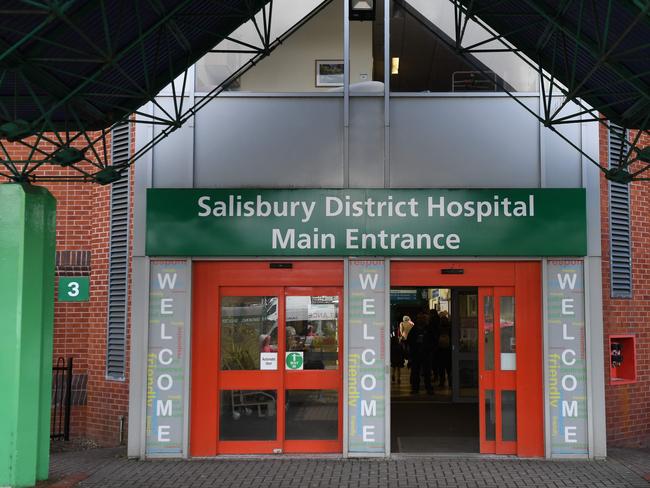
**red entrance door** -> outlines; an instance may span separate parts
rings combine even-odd
[[[541,269],[539,262],[424,262],[404,261],[391,263],[391,286],[477,287],[479,291],[479,400],[478,409],[481,453],[515,454],[528,457],[544,455],[543,432],[541,292]]]
[[[293,263],[292,267],[272,268],[269,263],[198,263],[194,266],[192,418],[191,429],[191,451],[193,456],[202,456],[229,453],[336,452],[342,451],[342,349],[343,325],[342,267],[340,263]],[[315,281],[324,286],[313,286]]]
[[[517,454],[516,363],[517,359],[516,350],[515,295],[513,287],[480,287],[479,292],[479,407],[480,453]]]

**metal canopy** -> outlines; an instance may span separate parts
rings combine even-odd
[[[106,184],[116,180],[137,157],[182,125],[239,75],[253,66],[327,4],[328,0],[275,40],[271,41],[272,0],[4,0],[0,8],[0,152],[1,176],[18,181],[53,179],[92,181]],[[608,178],[626,182],[641,178],[650,165],[650,149],[637,146],[650,127],[650,0],[450,0],[456,11],[456,36],[451,47],[471,60],[473,53],[505,51],[515,52],[540,72],[544,115],[533,113],[544,125],[562,137],[556,126],[590,120],[606,124],[606,118],[628,129],[639,129],[621,152],[618,165],[611,169],[601,168]],[[189,96],[187,71],[201,57],[225,39],[237,43],[254,57],[206,96],[197,100]],[[163,130],[127,163],[113,167],[107,159],[107,135],[112,125],[128,121],[131,116],[139,123],[161,124]],[[237,27],[252,19],[261,44],[254,46],[228,37]],[[466,42],[464,36],[469,22],[476,22],[492,36],[481,42]],[[172,82],[173,110],[163,108],[155,99],[159,91]],[[64,175],[41,177],[36,170],[44,164],[65,167]],[[148,101],[157,106],[157,116],[137,110]],[[579,109],[566,114],[572,104]],[[28,150],[14,151],[16,144]],[[503,45],[494,49],[494,41]],[[586,155],[595,165],[600,163]]]
[[[132,163],[185,123],[231,83],[279,46],[285,40],[333,0],[325,0],[285,32],[272,35],[273,0],[5,0],[0,7],[0,176],[18,182],[59,181],[88,181],[105,184],[118,180]],[[208,93],[194,98],[189,74],[197,60],[208,53],[243,53],[249,57],[248,61]],[[152,140],[136,151],[128,161],[111,162],[109,149],[111,128],[126,123],[149,124],[159,126]],[[235,32],[243,23],[250,23],[257,35],[257,40],[240,41]],[[157,96],[167,86],[172,106],[161,104]],[[138,109],[148,103],[155,105],[155,114]],[[59,166],[58,170],[45,172],[39,170],[52,165]],[[225,41],[229,48],[218,48]]]
[[[18,123],[18,129],[29,131],[102,130],[123,119],[148,101],[192,64],[260,10],[270,0],[94,0],[90,1],[68,0],[33,1],[3,0],[0,10],[0,70],[0,122]]]
[[[580,152],[600,169],[608,179],[622,183],[650,179],[644,175],[650,168],[650,147],[642,145],[650,134],[650,0],[451,0],[455,14],[455,37],[453,47],[462,55],[492,52],[512,52],[538,71],[543,105],[541,116],[527,107],[513,93],[507,93],[545,126]],[[558,130],[562,124],[597,122],[609,128],[609,122],[629,130],[632,136],[625,142],[621,141],[621,150],[609,167],[585,152]],[[488,34],[483,40],[467,41],[466,36],[469,24],[477,24]],[[480,72],[483,67],[474,65]],[[394,0],[401,3],[408,0]]]
[[[650,1],[646,0],[456,0],[462,5],[465,16],[479,18],[532,60],[542,66],[547,73],[566,87],[566,99],[581,98],[612,122],[629,129],[650,129]],[[561,107],[553,110],[559,114]]]

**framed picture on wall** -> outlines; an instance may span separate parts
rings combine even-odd
[[[316,60],[316,74],[315,81],[316,87],[334,87],[343,86],[344,76],[344,64],[342,60]]]

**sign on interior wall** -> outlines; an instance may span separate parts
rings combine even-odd
[[[548,264],[547,300],[548,304],[548,353],[547,400],[550,406],[551,440],[551,455],[562,455],[571,454],[588,455],[587,388],[586,367],[583,260],[550,260]]]
[[[349,285],[350,291],[348,329],[348,355],[347,359],[348,381],[348,452],[353,453],[383,453],[385,449],[385,368],[386,354],[384,338],[386,331],[385,302],[385,262],[381,260],[349,260]]]
[[[146,454],[175,456],[182,454],[183,448],[184,415],[184,367],[186,351],[184,342],[186,322],[187,292],[187,265],[185,261],[152,261],[150,273],[148,350],[147,359],[146,430]]]
[[[586,250],[585,189],[369,189],[365,190],[307,189],[284,190],[268,189],[215,190],[211,189],[148,189],[147,194],[147,255],[155,256],[468,256],[585,256]]]

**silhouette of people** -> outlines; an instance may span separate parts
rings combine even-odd
[[[436,384],[438,377],[438,345],[440,333],[440,318],[436,309],[429,310],[429,322],[430,326],[433,336],[433,345],[431,365],[433,376],[433,383]]]
[[[451,324],[447,312],[440,312],[440,321],[438,343],[436,358],[438,386],[442,387],[445,386],[445,381],[450,388],[451,386]]]
[[[414,324],[408,315],[404,315],[403,318],[398,327],[398,336],[400,347],[401,345],[403,359],[409,361],[408,367],[411,367],[409,358],[408,357],[408,350],[407,341],[408,335]]]
[[[404,349],[400,341],[399,330],[394,328],[391,333],[390,340],[391,377],[391,381],[401,385],[401,370],[404,366],[405,360],[404,353]]]
[[[401,341],[406,341],[409,333],[414,324],[408,315],[404,315],[402,321],[399,325],[399,333]]]
[[[419,393],[421,375],[424,377],[424,382],[427,393],[433,394],[433,387],[431,381],[431,364],[435,343],[435,339],[433,330],[431,326],[428,313],[418,313],[415,322],[408,335],[407,340],[409,355],[409,362],[411,369],[410,382],[411,380],[411,393],[415,394]]]

